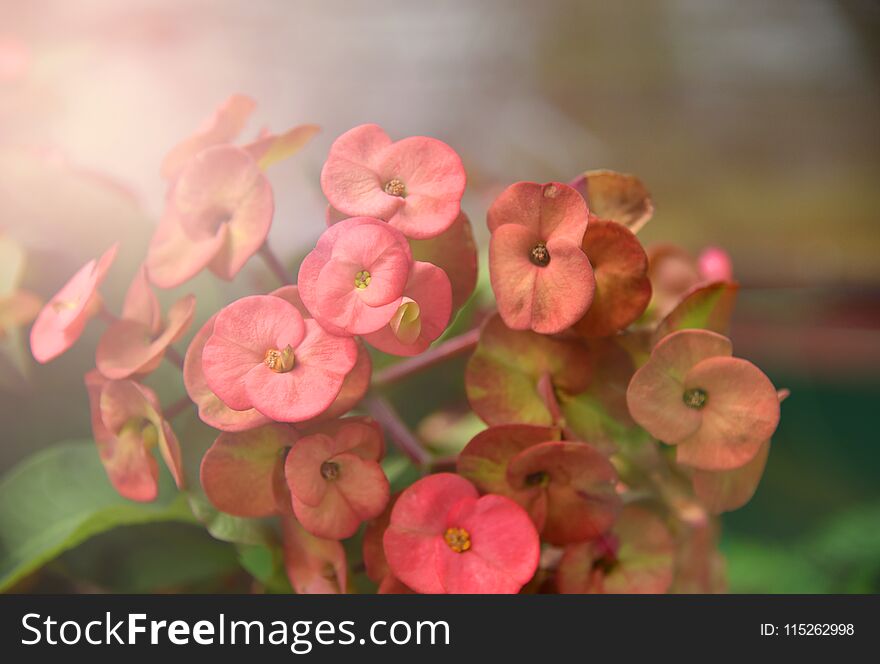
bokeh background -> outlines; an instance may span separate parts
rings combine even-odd
[[[250,93],[260,104],[251,132],[314,121],[324,130],[302,153],[272,170],[278,208],[270,241],[290,261],[306,250],[323,228],[324,202],[317,179],[331,139],[357,123],[378,122],[394,137],[427,133],[456,147],[470,173],[465,205],[483,241],[485,211],[496,192],[514,180],[568,180],[583,169],[604,167],[638,174],[652,191],[658,213],[640,236],[644,242],[673,241],[693,250],[716,243],[729,250],[742,288],[732,336],[737,353],[754,361],[779,385],[791,388],[763,482],[750,505],[724,519],[723,549],[728,556],[731,590],[751,592],[880,592],[880,439],[876,414],[880,385],[880,4],[869,0],[667,0],[421,1],[261,0],[32,0],[0,3],[0,229],[26,245],[30,256],[24,285],[48,297],[83,262],[122,236],[124,248],[107,287],[110,299],[119,298],[144,251],[165,193],[158,171],[162,156],[232,92]],[[90,436],[82,373],[92,366],[96,329],[76,349],[48,367],[30,367],[30,383],[0,381],[0,473],[50,443]],[[191,552],[194,575],[216,551],[201,533],[182,525],[155,532],[145,525],[93,546],[95,556],[115,559],[114,588],[134,589],[127,574],[171,535]],[[270,278],[254,260],[238,284],[227,288],[204,276],[195,281],[201,318]],[[54,564],[88,589],[87,555],[80,548]],[[169,393],[182,395],[179,379],[168,378]]]

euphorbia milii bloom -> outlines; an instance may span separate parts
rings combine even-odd
[[[615,490],[617,475],[609,460],[587,443],[559,441],[559,429],[525,425],[505,425],[490,428],[476,435],[459,455],[458,472],[471,480],[483,491],[509,496],[528,511],[543,539],[552,544],[561,545],[587,540],[605,532],[613,523],[620,509],[620,499]]]
[[[81,335],[87,322],[98,313],[103,304],[97,290],[104,279],[117,253],[118,244],[115,244],[97,260],[92,260],[80,269],[50,301],[41,310],[31,330],[30,340],[33,356],[39,363],[45,363],[59,356],[71,347]]]
[[[461,160],[454,150],[439,140],[422,136],[411,137],[395,142],[377,125],[369,124],[356,127],[341,135],[332,145],[321,175],[321,185],[325,195],[332,206],[348,216],[367,216],[382,219],[401,231],[408,237],[416,239],[435,237],[451,226],[460,212],[460,203],[466,184],[466,175]]]
[[[126,378],[134,374],[145,374],[155,369],[161,361],[170,345],[180,339],[191,324],[195,306],[195,298],[191,295],[186,296],[170,307],[167,320],[163,322],[158,301],[147,282],[145,270],[141,269],[130,287],[126,296],[122,317],[109,326],[99,341],[96,356],[97,369],[106,377],[112,379]]]
[[[241,411],[231,409],[217,397],[209,387],[202,368],[202,355],[205,344],[213,332],[215,313],[199,330],[193,337],[184,359],[183,376],[188,395],[198,407],[199,415],[203,422],[215,428],[228,432],[244,431],[272,421],[254,408]],[[322,420],[338,417],[350,411],[363,397],[368,388],[372,372],[372,366],[369,354],[362,342],[358,342],[358,358],[354,367],[346,376],[339,394],[331,406],[315,419]],[[312,318],[301,302],[296,286],[286,286],[273,291],[270,295],[281,298],[293,304],[305,319]],[[301,423],[307,427],[311,421]]]
[[[331,226],[320,237],[314,250],[304,258],[299,271],[298,286],[303,303],[318,322],[331,333],[342,335],[368,334],[379,330],[389,323],[399,311],[412,266],[412,254],[406,239],[400,232],[379,220],[366,217],[355,217]]]
[[[243,149],[227,145],[220,145],[203,150],[189,161],[171,187],[163,217],[150,245],[147,262],[150,280],[159,287],[170,288],[180,285],[207,266],[222,279],[232,280],[247,261],[262,245],[268,234],[274,211],[274,201],[271,186],[253,156]]]
[[[379,463],[384,450],[381,432],[374,423],[351,421],[302,437],[289,452],[285,464],[285,474],[290,491],[293,510],[303,527],[315,536],[330,539],[344,539],[354,534],[362,522],[376,517],[384,510],[389,498],[389,483]]]
[[[493,202],[488,214],[488,226],[492,233],[489,256],[491,284],[496,296],[499,313],[508,327],[517,330],[529,329],[542,334],[558,333],[571,326],[583,316],[592,302],[595,285],[593,271],[581,245],[588,221],[588,212],[582,196],[565,184],[551,182],[543,185],[530,182],[519,182],[509,187]]]
[[[643,313],[651,297],[651,283],[647,276],[648,263],[646,254],[636,236],[624,226],[614,221],[595,219],[590,222],[583,239],[583,249],[590,261],[594,273],[596,285],[593,301],[585,316],[575,324],[575,330],[587,337],[607,336],[625,328]]]
[[[510,594],[518,592],[535,574],[541,550],[538,535],[527,513],[511,499],[497,495],[479,496],[475,487],[466,479],[450,473],[441,473],[422,478],[403,491],[392,511],[389,525],[383,538],[385,554],[392,574],[407,586],[420,593],[479,593]]]
[[[152,390],[131,380],[108,381],[94,370],[85,376],[90,401],[93,432],[100,456],[112,484],[123,497],[138,501],[150,501],[156,498],[158,491],[158,466],[152,450],[157,447],[179,488],[183,486],[182,460],[178,442],[169,424],[162,416],[157,397]]]
[[[648,362],[634,374],[627,391],[627,403],[633,419],[655,437],[668,444],[676,445],[677,462],[703,470],[728,470],[742,466],[752,460],[777,427],[780,414],[777,392],[767,376],[749,361],[733,357],[730,340],[719,334],[705,330],[686,329],[668,335],[655,346]]]
[[[404,356],[416,355],[422,352],[444,332],[451,316],[452,306],[452,291],[450,281],[445,272],[434,264],[423,262],[415,262],[404,290],[401,304],[389,323],[379,331],[363,336],[366,342],[386,353]]]
[[[594,540],[567,547],[557,570],[557,585],[560,593],[664,594],[673,582],[675,543],[668,529],[660,518],[645,508],[635,505],[628,505],[624,510],[611,532]]]
[[[314,320],[305,320],[295,306],[280,298],[269,295],[245,297],[224,308],[215,319],[212,333],[206,343],[202,356],[203,369],[209,388],[230,408],[237,410],[255,409],[275,421],[296,422],[312,418],[324,412],[333,402],[341,390],[345,377],[355,365],[358,353],[355,340],[330,335]]]

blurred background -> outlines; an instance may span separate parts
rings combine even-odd
[[[289,261],[306,251],[323,228],[324,201],[317,177],[333,137],[358,123],[379,122],[394,138],[423,133],[447,141],[461,154],[470,177],[464,206],[485,249],[485,211],[496,193],[513,180],[567,180],[587,168],[610,168],[639,175],[653,193],[657,213],[639,237],[646,243],[672,241],[694,250],[715,243],[729,250],[742,288],[732,336],[737,354],[758,363],[778,386],[791,388],[763,481],[752,503],[723,520],[731,590],[749,592],[880,592],[880,444],[876,414],[880,385],[880,6],[871,0],[705,0],[402,1],[32,0],[0,3],[0,229],[26,246],[30,257],[22,286],[49,297],[75,269],[122,236],[124,247],[107,286],[110,301],[119,298],[142,257],[165,194],[158,167],[167,149],[192,132],[231,92],[246,92],[260,103],[249,132],[315,122],[324,129],[304,151],[271,171],[277,204],[271,243]],[[48,367],[13,366],[30,375],[30,388],[15,381],[0,393],[0,473],[48,444],[91,436],[82,373],[92,367],[97,332],[93,329],[75,349]],[[232,289],[203,275],[187,289],[199,292],[199,319],[270,279],[262,266],[255,261]],[[101,551],[127,561],[161,555],[148,526],[139,526]],[[175,525],[189,549],[206,561],[212,543],[192,528]],[[76,549],[56,564],[77,570],[85,555]],[[183,394],[178,378],[167,377],[171,396]],[[132,589],[122,568],[115,571],[122,589]]]

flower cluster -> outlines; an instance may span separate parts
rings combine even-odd
[[[327,202],[326,227],[297,268],[295,285],[267,242],[274,215],[274,194],[267,167],[302,148],[318,129],[304,124],[277,135],[264,130],[250,142],[236,142],[255,106],[251,99],[235,94],[197,132],[173,148],[160,168],[168,187],[162,218],[115,316],[99,292],[116,258],[117,245],[84,266],[41,308],[36,296],[17,288],[22,252],[0,238],[0,248],[12,266],[0,284],[0,337],[31,322],[32,356],[44,364],[72,347],[93,317],[106,322],[95,353],[95,368],[85,375],[95,442],[111,483],[124,498],[151,501],[159,494],[159,455],[200,519],[215,536],[252,544],[249,527],[277,518],[263,544],[279,548],[288,579],[296,592],[348,592],[372,581],[380,592],[454,593],[715,591],[721,587],[715,515],[747,503],[761,478],[784,396],[755,365],[734,356],[726,333],[737,291],[728,254],[712,247],[695,258],[674,245],[644,249],[636,234],[653,217],[653,201],[638,178],[611,171],[588,171],[568,183],[517,182],[504,189],[487,212],[489,280],[497,308],[472,295],[477,283],[477,250],[469,219],[460,208],[467,180],[463,163],[452,147],[423,135],[394,141],[376,124],[355,127],[332,142],[319,181]],[[456,430],[456,415],[437,402],[443,452],[428,447],[397,412],[389,386],[468,352],[463,388],[474,415],[466,437]],[[197,319],[196,297],[185,294],[165,309],[155,289],[178,288],[206,268],[222,280],[233,280],[258,253],[281,285],[239,298],[198,320],[184,356],[176,349]],[[180,368],[187,398],[164,407],[149,381],[165,359]],[[195,478],[182,462],[200,434],[212,432]],[[362,536],[363,578],[342,541]],[[170,422],[188,412],[191,420],[179,439]],[[473,330],[443,340],[456,318]]]

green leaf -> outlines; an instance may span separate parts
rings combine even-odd
[[[127,500],[118,495],[109,482],[93,442],[74,441],[59,444],[36,454],[20,463],[0,480],[0,591],[5,590],[61,553],[74,547],[93,536],[118,526],[163,521],[194,521],[184,496],[176,492],[167,473],[161,474],[159,498],[152,503],[138,503]]]

